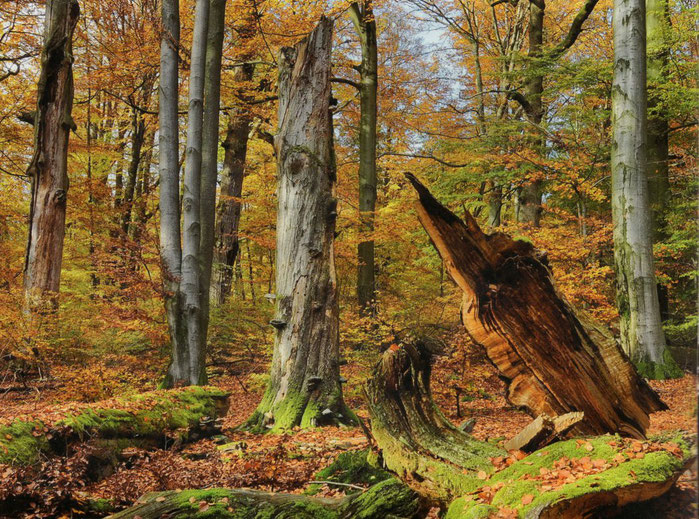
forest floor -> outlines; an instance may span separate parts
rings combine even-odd
[[[215,487],[244,487],[272,491],[300,493],[306,489],[317,471],[328,465],[342,452],[367,448],[369,442],[360,428],[327,428],[281,435],[256,435],[234,431],[235,427],[251,415],[262,395],[265,365],[258,363],[248,372],[220,376],[211,380],[211,384],[230,391],[231,406],[222,427],[228,442],[240,442],[236,451],[225,453],[211,438],[189,444],[180,450],[152,451],[133,449],[112,475],[93,483],[88,468],[90,445],[80,447],[72,457],[47,460],[29,477],[27,472],[0,466],[0,499],[11,494],[29,494],[26,517],[54,517],[65,513],[67,503],[79,496],[109,498],[120,508],[133,504],[142,494],[152,491]],[[475,418],[474,436],[480,440],[510,438],[532,419],[508,404],[504,398],[504,387],[495,370],[479,352],[459,347],[453,354],[438,359],[433,374],[433,390],[435,399],[447,417],[457,425],[465,419]],[[696,380],[689,374],[682,379],[650,383],[671,409],[652,415],[651,434],[669,430],[696,431]],[[7,422],[20,415],[57,417],[74,404],[58,401],[55,389],[31,393],[3,392],[0,387],[0,422]],[[697,473],[694,469],[682,475],[673,490],[643,507],[649,518],[689,519],[697,517]],[[341,371],[348,380],[345,392],[347,402],[366,421],[367,416],[360,385],[370,372],[368,355],[352,355]],[[341,489],[324,485],[321,496],[340,495]],[[460,396],[457,411],[457,391]]]

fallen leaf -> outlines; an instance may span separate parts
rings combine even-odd
[[[533,501],[534,497],[534,495],[532,494],[526,494],[522,496],[521,501],[523,505],[527,505],[531,503]]]

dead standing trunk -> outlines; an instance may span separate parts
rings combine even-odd
[[[71,114],[73,101],[72,40],[80,12],[77,0],[51,0],[46,3],[46,15],[35,121],[34,153],[27,171],[32,180],[29,231],[24,270],[24,286],[27,310],[43,305],[45,298],[54,299],[59,289],[63,247],[68,186],[67,161],[69,134],[75,127]]]
[[[279,127],[275,142],[278,165],[278,186],[276,314],[271,323],[277,330],[269,384],[260,405],[246,424],[246,428],[280,430],[351,421],[351,414],[343,403],[339,367],[339,320],[334,258],[334,235],[337,212],[335,159],[332,142],[332,122],[330,108],[330,80],[332,33],[332,21],[323,17],[310,35],[294,47],[281,49],[279,63]]]
[[[657,395],[638,374],[613,339],[591,324],[584,323],[555,288],[545,257],[526,242],[513,240],[503,233],[485,235],[468,212],[464,223],[437,201],[415,177],[407,175],[419,194],[418,217],[444,261],[450,275],[465,293],[461,319],[474,341],[484,346],[488,355],[508,384],[508,398],[511,403],[524,407],[535,416],[546,414],[553,417],[575,411],[583,411],[586,419],[573,430],[580,434],[602,434],[610,431],[643,439],[649,423],[649,413],[667,408]]]

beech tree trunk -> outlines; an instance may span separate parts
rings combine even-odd
[[[359,207],[361,223],[360,232],[364,238],[373,233],[374,227],[377,193],[376,149],[377,145],[377,91],[378,83],[377,60],[377,34],[375,20],[370,0],[365,0],[359,5],[356,1],[350,5],[349,13],[360,39],[362,58],[359,68],[360,76],[360,100],[361,104],[359,142]],[[376,293],[375,278],[375,246],[373,238],[362,241],[358,246],[358,267],[357,290],[360,315],[374,315],[376,311],[375,304]]]
[[[219,125],[221,69],[226,0],[211,0],[206,51],[205,104],[203,118],[203,143],[200,216],[201,222],[200,252],[201,258],[200,298],[201,302],[201,345],[205,351],[209,322],[210,292],[215,237],[216,195],[218,172]]]
[[[508,399],[512,404],[524,407],[535,417],[544,414],[553,417],[575,411],[584,411],[585,419],[572,430],[579,434],[599,434],[614,432],[643,439],[649,423],[649,413],[667,408],[657,395],[639,375],[615,342],[598,327],[583,321],[555,288],[545,255],[526,242],[513,240],[503,233],[485,235],[468,212],[464,222],[439,203],[414,176],[406,174],[419,194],[418,217],[443,259],[450,275],[464,292],[462,319],[467,330],[475,342],[484,346],[488,355],[508,384]]]
[[[222,305],[231,293],[234,274],[234,267],[239,250],[238,232],[241,213],[241,201],[249,134],[251,127],[251,117],[247,107],[235,107],[230,111],[226,135],[223,142],[224,154],[223,167],[221,173],[221,194],[217,209],[215,257],[214,261],[215,265],[213,289],[215,300]],[[236,81],[245,82],[252,80],[255,65],[246,64],[237,68],[234,74]]]
[[[188,356],[185,327],[180,317],[183,303],[179,289],[182,255],[180,229],[179,166],[178,93],[178,77],[179,59],[178,54],[180,37],[179,0],[162,0],[162,16],[163,32],[161,42],[159,99],[159,172],[160,246],[161,264],[164,287],[164,297],[172,350],[171,364],[164,382],[165,386],[172,386],[178,381],[184,381],[189,379],[185,366]]]
[[[246,428],[280,430],[351,421],[352,416],[343,403],[339,369],[338,299],[333,249],[337,204],[335,196],[336,173],[332,137],[332,118],[329,105],[331,92],[330,87],[332,21],[324,17],[310,35],[294,47],[282,49],[279,60],[279,126],[275,144],[278,166],[278,201],[276,279],[276,314],[271,323],[277,330],[269,384],[260,405],[246,424]]]
[[[67,165],[69,132],[76,127],[71,116],[73,100],[72,41],[80,10],[77,0],[50,0],[46,3],[44,37],[44,42],[41,55],[41,70],[38,85],[36,114],[34,120],[34,153],[26,173],[31,179],[31,196],[28,239],[24,269],[24,285],[26,310],[31,311],[46,304],[55,305],[59,289],[65,226],[66,206],[69,183]]]
[[[659,301],[653,261],[652,242],[652,229],[648,189],[646,147],[647,118],[646,77],[646,17],[644,0],[615,0],[613,21],[615,58],[612,94],[612,117],[613,133],[611,162],[612,174],[612,204],[615,265],[617,280],[617,300],[620,317],[621,344],[623,348],[645,377],[652,378],[664,378],[682,375],[667,350],[661,323]]]

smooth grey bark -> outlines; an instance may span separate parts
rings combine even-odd
[[[360,95],[359,169],[359,188],[360,234],[363,239],[358,246],[358,265],[357,292],[360,315],[370,316],[376,314],[375,257],[375,244],[373,239],[365,239],[374,232],[377,189],[376,151],[377,143],[377,114],[378,60],[376,24],[370,0],[365,0],[360,3],[354,2],[350,5],[349,13],[360,40],[362,59],[358,69],[360,73],[359,91]]]
[[[37,105],[34,126],[34,152],[26,173],[31,179],[31,196],[28,239],[24,269],[25,310],[32,311],[48,302],[54,306],[59,289],[65,227],[66,206],[69,183],[67,168],[68,145],[70,130],[76,128],[71,116],[73,100],[72,42],[80,11],[77,0],[49,0],[46,4],[41,67],[37,90]]]
[[[200,219],[201,223],[200,252],[201,260],[200,284],[201,314],[201,348],[206,349],[208,326],[209,322],[210,292],[215,237],[216,193],[218,170],[219,125],[221,69],[226,0],[211,0],[206,48],[205,101],[203,117],[203,127]]]
[[[221,194],[217,208],[214,280],[212,286],[215,301],[219,304],[224,304],[231,292],[234,274],[234,267],[239,249],[238,231],[241,213],[241,201],[249,134],[251,127],[251,116],[247,107],[235,107],[230,111],[226,133],[223,143],[224,157],[221,175]],[[234,75],[235,81],[246,82],[252,79],[255,65],[246,64],[236,68]]]
[[[646,96],[646,25],[644,0],[615,0],[613,21],[614,37],[614,74],[612,92],[612,119],[613,131],[611,160],[612,176],[612,200],[614,251],[617,282],[617,300],[620,317],[621,344],[623,348],[645,377],[664,378],[676,374],[676,368],[666,349],[665,338],[662,330],[652,251],[650,208],[646,170],[647,101]]]
[[[179,0],[162,0],[162,25],[159,97],[159,171],[160,249],[162,273],[164,288],[164,297],[172,350],[172,358],[164,384],[170,386],[189,381],[187,366],[188,352],[184,324],[180,318],[182,303],[179,287],[181,276],[181,259],[182,253],[180,231],[178,103],[178,73],[179,61],[178,52],[180,41]]]
[[[260,405],[244,427],[255,430],[281,430],[352,421],[352,416],[343,402],[339,368],[339,312],[334,257],[334,237],[337,213],[335,156],[333,152],[330,77],[331,65],[332,21],[324,16],[309,36],[294,47],[281,49],[279,60],[279,82],[278,132],[275,139],[278,179],[278,198],[276,280],[276,314],[271,323],[277,330],[269,383]]]
[[[201,328],[202,321],[200,264],[201,260],[200,246],[201,232],[201,187],[204,89],[206,65],[206,55],[210,0],[197,0],[195,8],[195,16],[190,65],[188,122],[182,206],[183,216],[181,281],[180,288],[183,303],[181,319],[185,322],[188,357],[186,372],[190,384],[197,384],[205,382],[205,367]]]

